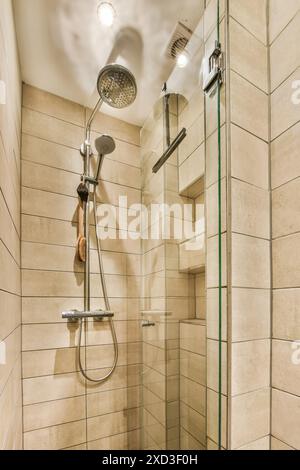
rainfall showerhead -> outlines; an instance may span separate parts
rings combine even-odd
[[[111,136],[105,135],[103,135],[95,140],[95,147],[99,155],[108,155],[114,152],[116,145],[114,140]]]
[[[137,88],[136,81],[132,73],[126,68],[120,65],[115,64],[111,64],[102,69],[98,77],[97,86],[100,97],[105,103],[112,107],[120,109],[131,105],[135,100],[137,93]]]

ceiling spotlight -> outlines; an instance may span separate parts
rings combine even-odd
[[[189,61],[189,54],[186,52],[188,51],[183,51],[179,53],[178,54],[176,58],[177,66],[180,68],[184,68],[188,65]]]
[[[98,9],[98,16],[100,23],[104,26],[108,27],[112,26],[115,20],[116,14],[116,12],[114,8],[111,3],[105,2],[103,2],[99,4]]]

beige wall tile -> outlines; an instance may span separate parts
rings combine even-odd
[[[30,109],[55,117],[62,120],[82,126],[84,126],[85,115],[83,106],[77,104],[44,91],[25,84],[23,86],[23,106]]]
[[[187,131],[187,136],[180,146],[178,152],[178,159],[180,165],[189,157],[204,140],[204,116],[202,113],[195,121]],[[184,124],[184,120],[182,120],[182,125]],[[198,108],[197,111],[198,113]]]
[[[233,396],[244,394],[268,387],[270,384],[270,354],[271,346],[269,340],[261,340],[239,343],[234,343],[232,346],[232,373],[232,380],[231,387]]]
[[[57,194],[45,192],[23,187],[22,190],[22,213],[28,215],[33,215],[41,217],[48,217],[52,219],[57,219],[72,222],[77,222],[77,213],[78,199],[74,197],[65,196]]]
[[[3,291],[0,291],[0,303],[1,307],[0,316],[0,340],[2,340],[9,336],[21,323],[21,300],[19,296],[13,295]]]
[[[80,174],[82,173],[82,158],[78,149],[74,149],[29,135],[25,134],[22,134],[22,159],[28,161],[34,162],[43,165]]]
[[[201,414],[202,416],[206,416],[206,388],[203,386],[195,382],[184,377],[181,377],[180,382],[180,400],[184,403],[189,407]]]
[[[33,378],[23,380],[23,404],[26,405],[35,404],[39,403],[84,395],[85,393],[84,381],[80,375],[76,373],[72,373],[68,374],[54,375],[49,376]]]
[[[269,165],[268,144],[240,128],[234,125],[231,125],[231,153],[232,175],[233,177],[266,190],[269,188]]]
[[[26,108],[23,108],[23,133],[27,134],[59,144],[76,149],[80,149],[84,136],[83,128],[66,122]]]
[[[272,384],[274,388],[299,396],[300,384],[300,368],[298,363],[299,359],[299,353],[295,344],[291,342],[274,340],[272,348]]]
[[[214,340],[208,340],[207,343],[207,387],[212,390],[219,392],[219,342]],[[228,365],[227,358],[227,343],[223,342],[222,345],[222,394],[227,395],[227,369]]]
[[[140,431],[138,430],[129,432],[116,435],[94,441],[90,441],[88,445],[89,450],[105,450],[109,449],[114,450],[121,450],[119,449],[128,450],[136,450],[140,448]]]
[[[283,290],[273,290],[273,338],[287,340],[298,340],[300,336],[300,289],[285,289]]]
[[[268,49],[260,40],[255,38],[248,30],[249,20],[245,25],[241,26],[239,23],[232,19],[230,19],[229,27],[230,41],[230,65],[233,70],[259,88],[267,93],[268,91]],[[254,15],[253,6],[249,13],[248,20],[252,19]],[[247,48],[243,48],[244,44],[247,44]]]
[[[232,230],[235,232],[260,238],[270,239],[270,202],[269,191],[260,189],[237,180],[233,179],[232,182]]]
[[[204,175],[204,145],[202,144],[189,156],[179,168],[179,192],[182,193],[190,186],[191,186]]]
[[[132,410],[127,410],[126,413],[122,412],[118,412],[104,415],[99,417],[93,418],[89,418],[87,421],[87,425],[88,441],[95,440],[107,437],[111,435],[119,434],[128,431],[133,431],[139,427],[139,414],[137,408]]]
[[[51,402],[34,405],[29,405],[24,407],[24,432],[32,431],[38,429],[71,422],[78,421],[85,419],[85,397],[78,397],[62,400],[58,400]]]
[[[300,122],[272,142],[271,146],[272,166],[272,187],[276,188],[300,176],[300,164],[298,156],[298,150],[300,143]]]
[[[285,5],[279,0],[272,0],[270,11],[270,40],[272,43],[275,39],[288,24],[293,17],[300,8],[299,0],[290,0]]]
[[[0,265],[2,266],[2,270],[0,272],[0,283],[2,290],[16,295],[20,295],[21,291],[20,290],[20,275],[19,266],[13,258],[1,240],[0,241]]]
[[[0,215],[1,221],[0,234],[0,238],[3,242],[12,255],[16,262],[16,263],[20,264],[20,237],[15,227],[8,210],[5,199],[3,197],[2,192],[0,195]]]
[[[271,128],[272,140],[275,139],[279,136],[285,131],[291,127],[295,124],[299,122],[299,106],[295,105],[292,99],[292,95],[294,91],[292,87],[293,82],[299,79],[299,68],[276,90],[275,90],[271,96]]]
[[[104,134],[111,135],[115,138],[136,145],[140,145],[140,127],[133,125],[121,120],[111,117],[102,113],[97,113],[92,125],[92,130]],[[87,110],[87,119],[90,115],[91,110]]]
[[[50,219],[43,217],[39,217],[27,215],[22,215],[22,240],[25,242],[42,243],[52,245],[71,246],[75,247],[77,239],[77,223],[67,222],[60,220]]]
[[[29,432],[24,434],[24,450],[57,450],[66,448],[86,441],[85,428],[85,420],[77,422],[59,425],[60,426],[50,427]]]
[[[205,326],[197,326],[193,323],[181,323],[180,328],[180,347],[181,349],[205,356],[206,354]]]
[[[206,222],[206,229],[207,237],[212,237],[218,234],[219,230],[219,217],[218,188],[218,184],[216,183],[209,187],[206,192],[206,209],[207,213]],[[222,181],[222,212],[221,216],[222,226],[222,233],[226,231],[227,223],[227,186],[225,178]]]
[[[54,168],[25,161],[22,161],[22,185],[25,187],[64,195],[73,197],[77,197],[77,192],[76,192],[79,182],[78,175],[69,172],[67,173],[63,170],[59,170]],[[54,180],[56,184],[53,184]]]
[[[299,436],[300,436],[299,430],[300,422],[299,412],[300,408],[299,406],[300,398],[277,390],[273,389],[272,398],[272,435],[279,440],[296,449],[300,448]]]
[[[213,134],[206,139],[205,166],[205,172],[206,186],[207,188],[218,181],[218,133],[216,130]],[[223,179],[226,175],[226,127],[224,124],[221,129],[221,173]]]
[[[22,297],[22,316],[23,324],[32,324],[55,323],[65,323],[67,322],[61,318],[61,313],[70,309],[83,309],[83,298],[56,298]]]
[[[205,447],[196,439],[188,432],[182,427],[181,426],[180,433],[180,449],[185,450],[205,450]],[[190,425],[188,422],[188,427],[189,429]]]
[[[271,86],[272,90],[279,86],[300,64],[300,52],[296,45],[300,39],[299,25],[300,21],[300,5],[298,1],[298,13],[281,33],[270,47],[271,75]],[[286,53],[287,49],[290,53]],[[277,60],[280,56],[280,61]],[[271,7],[271,12],[273,8]]]
[[[266,289],[270,288],[270,255],[269,242],[264,240],[254,238],[242,235],[232,234],[232,282],[234,287],[242,287]]]
[[[187,406],[185,403],[181,402],[180,405],[180,422],[183,430],[189,433],[193,438],[197,440],[197,449],[201,450],[202,446],[204,446],[206,442],[206,421],[204,416],[203,416],[193,409]],[[181,448],[185,450],[187,448],[183,447]],[[190,444],[190,439],[187,443]]]
[[[232,288],[232,340],[235,342],[256,340],[269,338],[271,333],[271,305],[270,290],[246,289],[242,289]]]
[[[293,448],[273,437],[271,437],[271,450],[276,451],[289,451],[294,450]]]
[[[298,201],[298,197],[300,186],[300,178],[298,178],[273,191],[272,196],[272,216],[273,234],[273,238],[276,238],[295,233],[300,231],[300,211]]]
[[[77,348],[65,348],[63,349],[56,349],[32,351],[23,352],[22,357],[22,364],[23,378],[31,378],[50,375],[71,373],[78,370],[77,357]]]
[[[267,4],[266,0],[230,0],[230,15],[234,17],[234,18],[254,35],[254,36],[265,44],[267,44],[267,30],[266,26],[267,22]]]
[[[218,289],[208,289],[207,292],[207,337],[215,340],[219,339],[219,294]],[[222,292],[222,337],[223,341],[227,341],[227,289],[223,287]]]
[[[213,288],[218,287],[219,283],[219,251],[218,236],[208,239],[207,244],[207,288]],[[226,242],[226,234],[223,234],[222,239],[222,286],[226,286],[227,282],[226,255],[227,253]]]
[[[238,450],[243,451],[267,451],[271,450],[270,447],[270,438],[271,437],[267,436],[263,438],[246,445],[238,449]]]
[[[94,417],[116,412],[121,411],[127,412],[125,411],[132,408],[138,408],[141,403],[141,391],[139,387],[133,387],[135,388],[121,389],[94,394],[90,394],[87,398],[87,417]]]
[[[3,340],[2,351],[4,347],[5,355],[5,360],[4,364],[1,364],[0,383],[0,395],[2,394],[5,388],[10,375],[14,367],[17,362],[20,355],[20,347],[21,341],[20,336],[21,332],[21,328],[19,325],[8,337]]]
[[[274,288],[291,288],[300,286],[300,274],[298,265],[295,261],[294,254],[300,251],[300,235],[296,234],[273,241],[273,278]]]
[[[78,343],[78,332],[79,328],[78,324],[70,324],[58,323],[60,324],[23,325],[22,330],[22,345],[23,351],[44,350],[48,349],[71,348],[75,347]]]
[[[207,391],[207,435],[209,439],[216,443],[218,442],[219,420],[219,404],[218,406],[219,398],[219,394],[209,389]],[[225,448],[227,447],[227,398],[224,396],[222,396],[222,414],[221,418],[222,428],[222,447]]]
[[[83,275],[81,274],[53,272],[31,271],[23,270],[22,275],[23,295],[27,297],[81,297],[83,296]]]
[[[264,437],[270,433],[270,391],[269,388],[234,397],[232,400],[231,421],[232,419],[232,449],[236,449]]]
[[[267,142],[268,140],[268,96],[263,92],[235,73],[235,72],[231,72],[231,116],[232,122]],[[259,108],[260,114],[256,113]]]
[[[206,359],[202,356],[184,350],[180,350],[180,374],[185,377],[190,379],[202,385],[206,386]]]

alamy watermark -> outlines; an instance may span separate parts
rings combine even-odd
[[[5,105],[6,103],[6,85],[4,81],[2,80],[0,80],[0,105]]]
[[[0,341],[0,366],[6,364],[6,343],[4,341]]]
[[[300,339],[299,341],[295,341],[293,342],[291,347],[293,352],[292,353],[292,364],[296,366],[300,366]]]
[[[133,204],[128,206],[127,196],[120,196],[118,206],[114,206],[110,204],[99,204],[97,207],[97,233],[100,240],[114,239],[149,240],[190,240],[204,232],[204,207],[201,203],[196,205],[190,204],[151,204],[148,206],[141,204]]]
[[[294,91],[292,94],[292,103],[295,105],[300,105],[300,80],[294,80],[292,84],[292,88]]]

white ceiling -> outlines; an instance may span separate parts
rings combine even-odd
[[[129,67],[136,76],[138,87],[138,96],[136,102],[127,109],[117,111],[105,106],[101,111],[139,125],[144,122],[158,98],[163,84],[169,77],[174,67],[174,62],[166,56],[165,52],[178,20],[194,31],[203,13],[204,0],[110,0],[117,12],[117,19],[113,27],[107,28],[100,25],[97,16],[97,7],[101,0],[14,0],[16,24],[23,80],[29,84],[84,105],[93,107],[97,99],[96,82],[100,69],[109,62],[117,62]]]

